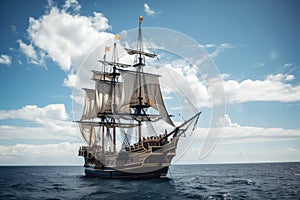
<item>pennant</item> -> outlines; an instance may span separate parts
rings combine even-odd
[[[116,40],[120,40],[121,36],[118,34],[116,34],[115,37]]]
[[[105,46],[105,52],[109,52],[110,51],[110,47]]]

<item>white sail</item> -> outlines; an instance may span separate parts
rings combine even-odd
[[[108,80],[106,79],[111,80],[112,80],[112,76],[108,75],[110,74],[106,72],[106,73],[94,70],[92,70],[93,74],[92,80],[93,79],[95,81],[104,80]]]
[[[96,136],[94,127],[90,125],[80,124],[79,123],[80,130],[83,137],[87,144],[90,146],[96,143]]]
[[[117,107],[119,105],[122,93],[122,84],[120,83],[116,84],[115,87],[110,83],[112,82],[96,82],[96,100],[97,112],[100,113],[113,113],[118,111],[114,108]],[[115,103],[115,107],[114,105]]]
[[[140,74],[140,79],[141,83],[139,84],[139,80],[138,73],[130,71],[121,70],[122,77],[123,81],[123,94],[120,105],[119,111],[125,113],[130,112],[130,107],[134,106],[139,104],[139,100],[138,98],[141,92],[142,101],[142,105],[146,107],[151,107],[158,111],[162,118],[168,123],[173,126],[174,125],[168,113],[164,104],[159,83],[158,76],[153,74],[143,73]],[[141,85],[141,89],[140,90],[139,85]]]
[[[86,93],[84,108],[83,114],[82,115],[81,120],[92,119],[97,117],[97,111],[95,103],[96,103],[96,93],[94,89],[88,89],[84,88],[84,90]]]

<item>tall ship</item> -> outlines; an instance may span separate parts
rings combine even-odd
[[[137,42],[136,49],[132,49],[124,48],[127,53],[134,58],[134,62],[131,64],[120,63],[117,54],[117,41],[120,37],[117,35],[114,42],[111,62],[107,60],[105,55],[99,62],[103,65],[102,71],[92,70],[92,79],[95,83],[95,89],[90,89],[84,88],[85,94],[85,102],[82,116],[80,120],[76,121],[79,125],[79,128],[86,145],[79,148],[79,155],[84,158],[85,175],[104,178],[125,178],[132,179],[159,178],[166,177],[172,160],[176,154],[176,149],[180,138],[191,126],[194,130],[201,112],[196,113],[188,119],[175,125],[169,114],[165,105],[159,81],[160,74],[149,73],[143,69],[146,67],[146,59],[157,58],[157,54],[145,51],[144,52],[141,25],[144,17],[140,16]],[[152,123],[162,122],[167,128],[161,128],[159,132],[153,128]]]

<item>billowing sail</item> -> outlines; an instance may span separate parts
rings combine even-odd
[[[100,113],[112,113],[117,112],[116,107],[119,105],[122,93],[122,85],[121,83],[117,83],[115,86],[115,87],[110,83],[112,82],[103,82],[99,81],[101,82],[96,82],[96,100],[97,112]]]
[[[82,124],[79,124],[80,130],[83,137],[87,144],[90,146],[96,143],[96,135],[94,126]]]
[[[88,89],[84,88],[84,90],[86,93],[84,109],[81,119],[82,120],[92,119],[97,117],[97,109],[95,104],[96,102],[96,93],[94,89]]]
[[[142,107],[151,107],[158,111],[162,118],[168,123],[173,126],[174,125],[168,114],[165,106],[163,100],[159,83],[158,75],[143,73],[138,74],[137,72],[122,70],[121,71],[123,82],[123,94],[120,105],[119,111],[125,113],[130,113],[130,107],[133,107],[139,104],[139,97],[141,94],[142,100]]]

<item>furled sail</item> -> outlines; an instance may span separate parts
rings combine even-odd
[[[132,65],[124,64],[125,63],[112,62],[99,60],[99,62],[100,62],[104,65],[119,66],[117,67],[127,68],[131,66]]]
[[[93,74],[92,80],[93,79],[95,81],[104,80],[109,79],[107,80],[112,80],[112,76],[110,76],[110,74],[106,72],[106,73],[94,70],[92,70]]]
[[[158,55],[155,54],[146,52],[132,49],[124,48],[127,52],[129,55],[139,54],[144,55],[149,57],[154,58]]]
[[[94,89],[88,89],[84,88],[84,90],[86,93],[84,109],[81,119],[82,120],[92,119],[97,117],[97,109],[95,103],[96,103],[95,98],[96,100],[96,93]]]
[[[130,71],[124,70],[120,70],[122,76],[123,82],[123,95],[120,104],[119,111],[125,113],[130,113],[130,108],[135,106],[139,104],[139,96],[141,93],[142,101],[142,107],[151,107],[158,111],[161,117],[168,123],[173,126],[174,125],[168,113],[164,104],[159,83],[158,75],[145,73],[141,73]],[[140,79],[140,84],[139,82]]]
[[[87,144],[90,146],[96,143],[96,137],[95,130],[94,126],[82,124],[79,124],[79,127],[82,135]]]

